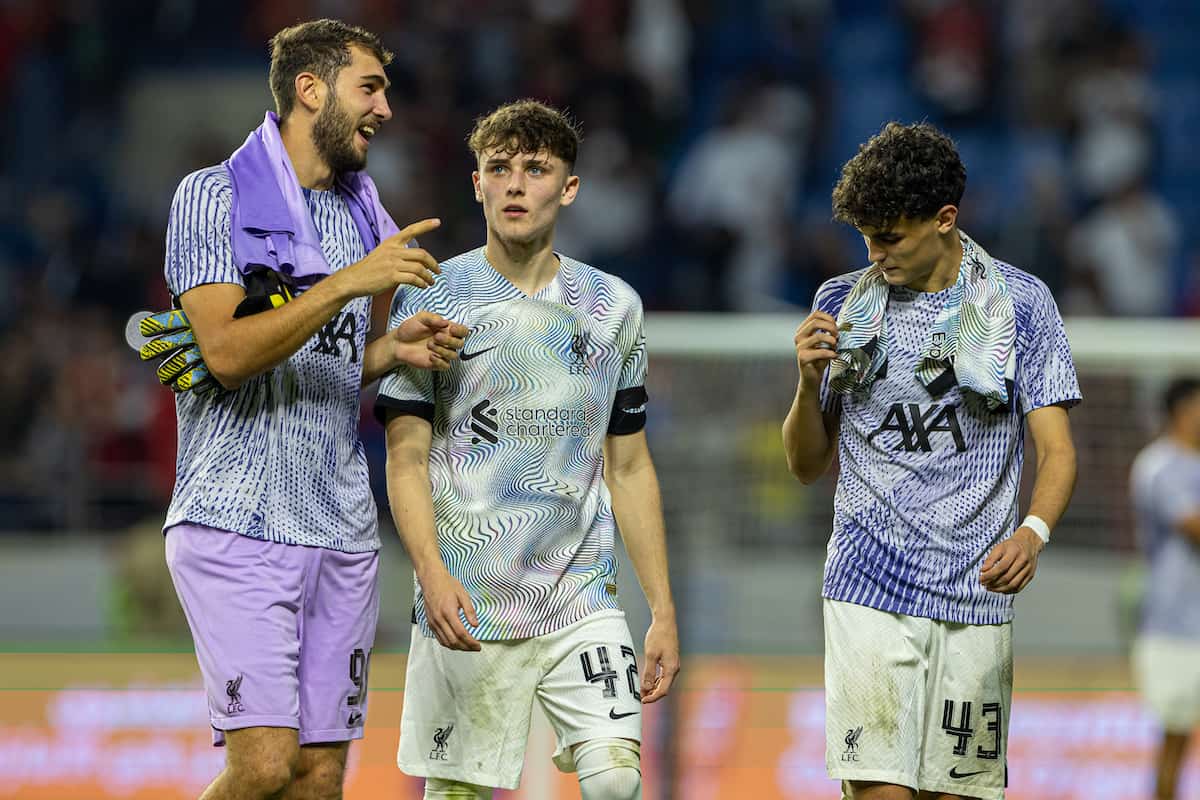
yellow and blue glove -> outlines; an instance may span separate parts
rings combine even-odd
[[[134,314],[128,321],[126,327],[126,340],[130,347],[137,351],[143,362],[161,358],[156,373],[158,380],[176,392],[205,392],[221,388],[219,383],[212,377],[203,360],[187,316],[181,308],[158,312],[141,311]],[[246,296],[232,313],[235,319],[279,307],[295,298],[297,288],[290,280],[271,270],[261,269],[245,275]]]
[[[202,358],[187,316],[181,308],[155,313],[144,311],[134,314],[126,324],[126,342],[136,350],[143,361],[160,360],[155,375],[161,383],[176,392],[194,391],[202,393],[220,387],[209,372]]]

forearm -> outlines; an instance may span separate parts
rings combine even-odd
[[[371,316],[371,324],[363,354],[363,370],[361,386],[365,388],[380,378],[394,367],[385,343],[388,339],[388,328],[390,305],[392,296],[392,292],[384,292],[372,297]]]
[[[315,285],[289,302],[268,311],[228,320],[197,337],[203,358],[214,377],[227,389],[235,389],[246,381],[273,368],[296,352],[341,310],[351,298],[343,292],[335,275]],[[190,317],[194,315],[185,294],[183,304]]]
[[[614,512],[626,550],[650,608],[656,618],[674,617],[675,610],[670,586],[664,526],[658,480],[652,462],[648,461],[628,471],[614,472],[607,476]]]
[[[390,338],[385,335],[377,338],[367,344],[363,354],[363,368],[361,385],[365,388],[396,367],[398,362],[393,356],[393,348]]]
[[[1046,450],[1038,453],[1037,473],[1028,514],[1041,518],[1051,529],[1055,527],[1068,506],[1074,488],[1076,477],[1076,459],[1073,447],[1065,446]]]
[[[398,463],[389,455],[386,472],[389,501],[394,522],[400,539],[413,565],[419,579],[433,570],[446,569],[438,547],[427,464]]]
[[[792,405],[783,425],[783,440],[789,471],[804,483],[811,483],[825,473],[832,461],[833,445],[820,408],[818,392],[799,384]]]

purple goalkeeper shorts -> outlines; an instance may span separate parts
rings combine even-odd
[[[264,541],[213,528],[185,523],[173,526],[166,532],[166,560],[178,595],[190,626],[206,691],[215,746],[224,744],[224,731],[260,726],[297,728],[300,744],[361,739],[366,712],[368,663],[378,621],[377,552],[352,554],[328,549]]]

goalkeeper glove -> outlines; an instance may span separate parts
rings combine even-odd
[[[136,350],[143,361],[161,359],[156,370],[158,380],[176,392],[193,391],[202,393],[218,387],[218,383],[212,377],[203,361],[187,316],[180,308],[155,313],[144,311],[134,314],[126,324],[126,342]]]
[[[220,387],[204,363],[186,314],[181,308],[154,313],[146,311],[135,313],[126,324],[126,342],[138,352],[142,361],[163,358],[155,372],[159,381],[176,392],[193,391],[202,393]],[[271,270],[261,269],[245,275],[246,296],[232,313],[235,319],[279,307],[295,298],[295,287],[291,280]]]

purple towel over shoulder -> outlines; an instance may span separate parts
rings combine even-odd
[[[308,285],[331,273],[295,172],[279,134],[278,118],[274,112],[267,112],[264,123],[250,134],[245,142],[225,163],[232,184],[231,241],[234,260],[243,274],[264,268],[289,276],[299,285]],[[364,170],[337,175],[334,187],[345,199],[368,253],[383,240],[399,231],[397,225],[382,206],[374,183]]]

